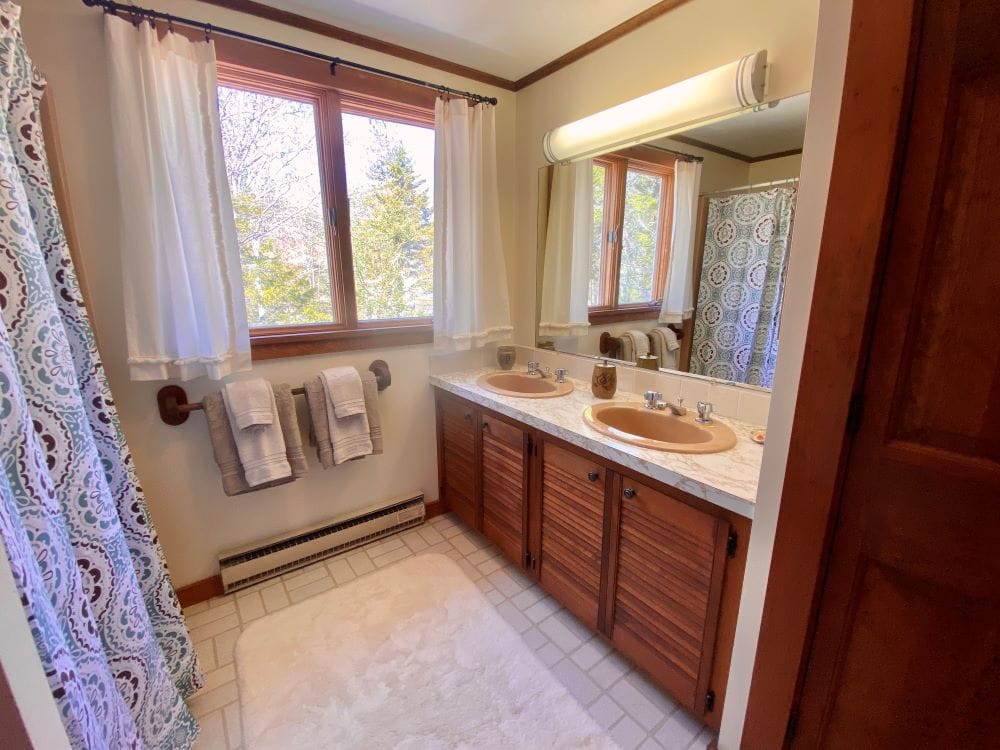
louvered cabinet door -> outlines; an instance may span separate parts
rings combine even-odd
[[[520,429],[492,416],[484,414],[481,418],[482,446],[482,531],[505,555],[518,565],[524,565],[525,549],[524,539],[526,506],[526,476],[527,470],[525,433]]]
[[[454,512],[471,527],[479,529],[476,496],[476,447],[478,412],[471,405],[443,397],[439,402],[441,433],[440,488],[447,508]]]
[[[706,711],[710,675],[726,557],[728,523],[622,475],[617,490],[617,521],[613,533],[612,610],[609,614],[612,642],[628,657],[644,668],[685,707],[700,715]]]
[[[584,623],[597,631],[601,587],[605,492],[607,473],[605,467],[586,457],[547,442],[542,445],[541,513],[540,552],[538,563],[539,582],[548,592]]]

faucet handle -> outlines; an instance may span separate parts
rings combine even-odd
[[[698,415],[695,420],[700,423],[708,423],[712,422],[713,405],[711,402],[699,401],[697,404]]]
[[[527,364],[527,369],[529,374],[533,374],[539,370],[540,363],[537,361],[529,361]]]
[[[566,378],[568,374],[568,368],[558,368],[555,370],[556,382],[559,383],[564,383]]]

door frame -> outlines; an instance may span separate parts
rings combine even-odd
[[[851,441],[851,408],[862,382],[897,187],[913,73],[914,41],[923,0],[886,0],[880,3],[858,2],[853,3],[839,123],[803,359],[758,642],[741,744],[745,748],[784,747],[793,727],[838,510],[838,502]]]

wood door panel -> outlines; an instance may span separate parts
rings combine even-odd
[[[624,653],[646,669],[687,708],[702,714],[714,650],[723,577],[728,523],[624,476],[618,499],[617,541],[612,586],[611,639]]]
[[[885,206],[883,235],[888,238],[866,367],[860,387],[863,405],[843,473],[825,578],[817,591],[819,605],[803,683],[796,746],[807,748],[892,747],[993,747],[1000,732],[1000,713],[993,709],[1000,693],[1000,518],[1000,294],[1000,258],[991,245],[1000,219],[1000,43],[1000,4],[992,0],[930,0],[915,4],[922,15],[910,53],[913,72],[911,110],[905,113],[898,191]]]
[[[606,469],[593,460],[546,442],[542,447],[541,518],[539,577],[541,585],[591,628],[597,629],[602,580]]]
[[[994,700],[1000,689],[1000,674],[990,653],[996,653],[1000,639],[1000,622],[988,601],[971,597],[950,587],[931,583],[904,570],[866,560],[856,578],[852,608],[849,614],[843,662],[838,666],[838,681],[856,687],[833,696],[827,720],[839,728],[835,739],[826,746],[836,748],[882,747],[933,748],[970,748],[980,746],[971,741],[971,733],[981,721],[983,701]],[[946,695],[948,702],[960,708],[950,722],[942,722],[935,712],[907,713],[886,712],[886,697],[898,693],[900,676],[904,677],[908,699],[917,705],[935,705]],[[894,660],[907,664],[904,674],[891,670],[871,669],[891,653]],[[928,610],[936,613],[934,618],[925,617]]]
[[[984,377],[983,372],[1000,373],[1000,308],[994,303],[1000,278],[1000,258],[991,239],[1000,227],[1000,183],[995,179],[1000,143],[1000,72],[969,71],[956,82],[948,130],[931,205],[938,207],[931,218],[915,271],[918,275],[894,400],[894,413],[888,437],[917,446],[939,449],[954,458],[989,462],[994,472],[1000,468],[1000,376]],[[969,367],[956,367],[956,362],[976,363]]]
[[[524,564],[525,462],[524,431],[490,416],[482,416],[482,485],[483,533],[509,558],[520,566]]]

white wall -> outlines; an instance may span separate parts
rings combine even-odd
[[[518,264],[518,282],[512,299],[518,343],[533,342],[536,231],[537,169],[545,164],[541,148],[542,137],[547,130],[731,61],[751,51],[766,47],[771,65],[768,98],[780,98],[808,90],[810,86],[819,0],[756,0],[750,3],[733,0],[692,0],[518,93],[517,107],[517,249],[523,258]]]
[[[794,257],[788,268],[781,324],[781,338],[768,423],[767,447],[764,453],[732,660],[719,741],[720,750],[736,750],[740,745],[757,646],[789,446],[814,285],[841,104],[852,3],[845,0],[822,0],[815,66],[795,220]]]
[[[231,499],[222,493],[202,414],[194,413],[183,427],[167,427],[157,418],[155,394],[162,383],[132,383],[127,377],[117,225],[120,219],[111,147],[110,120],[101,11],[85,7],[80,0],[24,0],[22,24],[29,53],[47,78],[53,95],[83,265],[99,343],[132,453],[176,585],[181,586],[217,573],[217,553],[222,549],[298,527],[411,490],[423,490],[430,501],[438,497],[432,393],[427,383],[429,345],[268,361],[255,365],[253,375],[297,384],[323,367],[349,363],[365,369],[373,358],[385,358],[393,373],[393,385],[380,398],[385,436],[385,454],[322,472],[313,459],[310,476],[289,485]],[[502,223],[509,277],[515,278],[517,259],[514,248],[515,94],[311,34],[187,0],[156,0],[156,8],[462,88],[498,96],[497,121]],[[202,379],[185,386],[193,400],[219,385]]]

